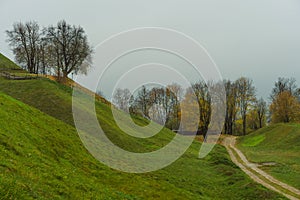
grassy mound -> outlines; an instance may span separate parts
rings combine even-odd
[[[10,69],[19,69],[21,68],[12,61],[0,53],[0,69],[5,69],[9,70]]]
[[[300,124],[276,124],[259,130],[253,133],[241,138],[238,143],[238,147],[246,154],[247,158],[253,162],[262,163],[274,163],[272,164],[263,166],[263,169],[267,171],[275,177],[295,187],[300,189],[300,145]]]
[[[100,199],[257,199],[285,199],[279,195],[255,183],[249,178],[237,167],[231,161],[224,147],[217,145],[211,153],[204,159],[197,158],[201,143],[195,141],[184,155],[170,166],[154,172],[143,174],[129,174],[110,169],[92,157],[83,146],[75,129],[73,123],[71,103],[71,88],[59,84],[44,78],[33,80],[7,80],[0,77],[0,185],[0,196],[4,199]],[[137,152],[153,151],[165,145],[174,137],[174,133],[167,129],[162,129],[160,133],[148,139],[133,138],[120,130],[114,121],[109,105],[96,100],[96,112],[102,127],[112,142],[125,149]],[[137,124],[144,125],[148,123],[146,120],[136,117],[134,119]]]
[[[124,173],[112,170],[100,163],[91,156],[82,145],[74,127],[47,115],[0,92],[0,113],[1,119],[6,119],[0,121],[0,171],[1,197],[5,198],[69,198],[73,199],[86,198],[112,199],[117,198],[126,199],[153,198],[172,199],[176,198],[193,199],[211,198],[218,199],[226,198],[230,199],[235,198],[251,199],[258,197],[265,199],[275,199],[280,197],[249,180],[230,160],[224,148],[218,145],[211,154],[203,160],[197,159],[199,143],[194,143],[185,155],[169,167],[155,172],[137,175]]]

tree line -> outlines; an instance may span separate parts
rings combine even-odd
[[[55,26],[51,25],[41,29],[37,22],[15,23],[12,30],[7,30],[8,42],[15,56],[15,59],[19,65],[31,73],[38,74],[55,74],[58,81],[65,81],[70,73],[86,73],[92,63],[91,56],[93,51],[87,40],[87,35],[82,27],[69,24],[63,20],[58,22]],[[256,90],[251,79],[242,77],[234,81],[225,80],[221,83],[208,83],[210,87],[216,87],[221,86],[225,88],[225,94],[226,98],[225,119],[222,132],[226,134],[245,134],[262,127],[269,123],[277,123],[282,122],[287,123],[300,121],[300,90],[296,84],[296,80],[292,78],[279,78],[275,83],[274,87],[271,92],[269,106],[263,98],[257,98],[256,94]],[[211,125],[211,118],[213,110],[212,94],[210,94],[208,85],[202,81],[198,81],[189,88],[183,88],[179,85],[174,83],[166,87],[148,87],[144,86],[134,95],[127,89],[122,89],[118,88],[114,94],[112,102],[120,109],[135,115],[140,115],[146,118],[151,119],[173,130],[178,130],[183,112],[192,112],[197,106],[198,112],[198,134],[205,135],[208,129]],[[181,110],[181,105],[185,105],[187,109]],[[195,99],[191,99],[193,95],[194,94]],[[186,130],[190,127],[184,127]]]
[[[191,109],[198,108],[199,113],[198,120],[198,129],[197,133],[205,136],[211,124],[212,106],[212,96],[208,88],[208,84],[212,84],[216,87],[221,84],[224,88],[226,97],[224,123],[222,133],[234,135],[243,135],[263,127],[269,123],[277,123],[300,122],[300,90],[297,86],[294,78],[280,78],[275,82],[274,87],[271,92],[269,105],[263,98],[257,98],[255,88],[252,80],[248,78],[242,77],[234,81],[225,80],[221,83],[206,83],[202,81],[195,82],[190,88],[183,89],[180,85],[175,83],[164,87],[150,87],[142,86],[136,94],[131,94],[129,90],[118,88],[114,94],[111,102],[118,108],[133,115],[139,115],[163,125],[172,130],[179,130],[182,112],[187,112],[194,113],[188,108],[181,111],[181,105],[190,103]],[[197,107],[192,107],[190,99],[192,92],[196,98]]]
[[[48,74],[55,73],[58,80],[60,81],[64,81],[70,73],[86,73],[91,64],[91,55],[93,51],[89,44],[84,30],[82,27],[68,24],[63,20],[58,22],[56,26],[49,26],[41,29],[37,22],[15,23],[12,30],[7,30],[6,33],[8,37],[7,40],[15,56],[16,62],[22,67],[31,73],[38,74]]]

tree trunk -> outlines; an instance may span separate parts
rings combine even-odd
[[[230,135],[233,135],[233,124],[235,123],[233,122],[233,118],[231,117],[229,118],[229,127],[228,127],[228,131]],[[231,115],[232,116],[232,115]]]
[[[243,119],[243,135],[246,135],[246,114],[244,114]]]
[[[204,141],[205,142],[207,142],[207,133],[208,129],[205,127],[203,127],[201,131],[203,135]]]
[[[262,118],[259,119],[259,125],[261,129],[262,127]]]
[[[67,72],[63,71],[63,76],[61,82],[63,83],[67,83],[68,76]]]

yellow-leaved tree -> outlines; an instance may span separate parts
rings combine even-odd
[[[279,93],[273,101],[271,105],[270,104],[271,119],[273,123],[277,123],[282,122],[286,123],[293,122],[300,122],[300,104],[298,99],[289,91],[284,91],[280,93]]]

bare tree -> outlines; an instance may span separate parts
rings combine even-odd
[[[143,87],[138,91],[138,94],[135,101],[138,108],[141,110],[143,117],[150,118],[149,115],[149,108],[151,104],[150,96],[150,92],[145,86],[141,86]]]
[[[51,64],[51,57],[49,53],[49,46],[45,38],[41,37],[41,38],[39,41],[37,48],[37,60],[36,69],[36,73],[39,73],[44,75],[48,73],[49,73],[50,68]]]
[[[162,88],[161,92],[161,96],[160,96],[163,108],[165,109],[166,119],[166,124],[170,124],[169,123],[172,113],[174,107],[173,107],[175,102],[175,98],[174,94],[169,87],[164,88],[166,89]],[[170,127],[170,125],[167,126]]]
[[[115,93],[114,93],[112,101],[115,106],[120,109],[126,112],[129,112],[129,108],[131,96],[131,92],[127,88],[125,89],[117,88]]]
[[[177,130],[179,128],[180,124],[181,117],[180,112],[180,103],[183,99],[183,93],[184,91],[181,86],[175,83],[172,84],[167,86],[170,92],[170,98],[171,104],[170,102],[171,110],[170,115],[168,118],[170,122],[169,124],[169,128],[173,130]]]
[[[273,89],[270,97],[273,102],[280,93],[287,91],[291,93],[294,96],[299,98],[300,96],[300,88],[298,88],[296,84],[296,80],[293,78],[283,78],[281,77],[277,79],[279,80],[275,82],[275,85]]]
[[[238,103],[240,110],[241,115],[243,123],[243,135],[246,135],[246,129],[247,121],[246,123],[247,118],[247,114],[249,106],[254,102],[255,98],[255,88],[253,85],[253,81],[247,78],[243,77],[240,77],[236,82],[237,89],[238,95]]]
[[[234,126],[236,118],[237,108],[237,90],[236,83],[232,82],[229,80],[225,81],[224,82],[225,87],[226,103],[226,109],[224,127],[224,133],[227,134],[233,134],[234,130]]]
[[[211,95],[209,94],[209,90],[207,86],[204,81],[200,81],[192,85],[192,89],[194,93],[198,104],[199,112],[200,116],[199,117],[199,122],[198,133],[204,134],[203,135],[203,137],[206,138],[206,132],[207,134],[209,124],[210,124],[212,108],[211,105]]]
[[[150,94],[150,101],[151,108],[149,114],[152,120],[162,125],[164,125],[166,121],[166,115],[165,110],[162,104],[163,101],[162,98],[164,95],[165,94],[163,88],[155,87],[151,89]]]
[[[257,102],[256,100],[255,107],[255,108],[259,122],[259,128],[262,128],[263,126],[263,122],[265,118],[267,110],[267,106],[266,103],[263,98],[260,98]]]
[[[31,73],[38,73],[38,67],[39,53],[38,55],[39,50],[40,36],[41,34],[39,30],[39,26],[36,22],[32,21],[34,22],[28,22],[24,24],[22,23],[15,23],[13,26],[13,30],[9,31],[6,31],[8,38],[9,45],[11,46],[17,62]]]
[[[56,61],[56,68],[58,77],[60,80],[61,72],[64,81],[71,72],[80,73],[86,73],[86,71],[90,66],[92,50],[88,43],[87,38],[84,31],[82,27],[78,26],[79,27],[68,25],[65,20],[58,22],[57,26],[50,26],[45,30],[47,39],[52,47],[51,50],[52,56]]]

